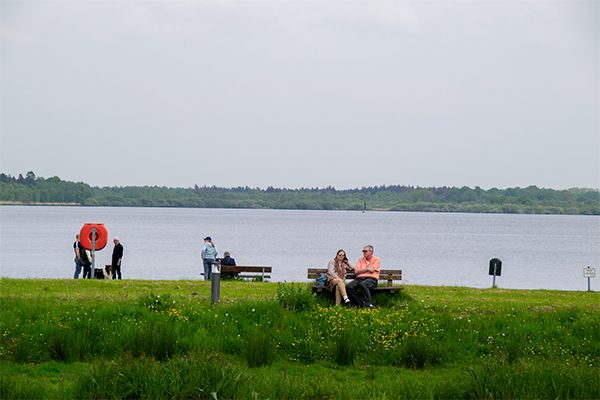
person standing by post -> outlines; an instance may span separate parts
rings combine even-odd
[[[375,288],[378,284],[380,269],[380,259],[373,256],[373,246],[368,245],[363,248],[363,257],[358,260],[355,269],[356,280],[355,279],[346,285],[347,293],[352,302],[358,306],[368,309],[372,309],[370,290]],[[360,294],[358,291],[360,288]]]
[[[117,279],[117,273],[118,275],[118,280],[122,279],[121,272],[121,265],[123,253],[123,247],[120,243],[120,239],[116,236],[113,240],[114,246],[112,254],[112,260],[111,264],[113,269],[113,279]]]
[[[79,254],[80,256],[80,261],[83,268],[83,278],[91,279],[91,272],[92,256],[90,250],[84,248],[80,241],[78,243]]]
[[[214,262],[217,257],[218,252],[210,236],[207,236],[204,240],[204,244],[203,249],[201,255],[203,261],[204,271],[204,280],[210,280],[211,274],[212,263]]]
[[[78,279],[81,272],[82,263],[79,248],[81,247],[80,240],[80,234],[76,234],[76,240],[73,245],[75,254],[75,268],[74,279]]]

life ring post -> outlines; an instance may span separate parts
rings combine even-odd
[[[85,223],[83,227],[80,232],[80,241],[83,247],[88,250],[92,250],[92,239],[95,239],[95,250],[101,250],[105,247],[108,242],[108,232],[104,224],[100,223]],[[95,232],[93,231],[95,227]]]
[[[108,241],[108,232],[103,223],[85,223],[80,232],[80,241],[82,246],[87,250],[91,250],[91,278],[95,278],[95,251],[104,249]]]

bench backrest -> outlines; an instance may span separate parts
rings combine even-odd
[[[224,272],[248,272],[267,273],[271,273],[272,271],[272,267],[268,266],[240,266],[226,265],[222,265],[221,267],[221,271]]]
[[[388,281],[388,285],[392,285],[392,281],[398,281],[402,280],[402,270],[380,269],[380,275],[379,280],[383,280]],[[327,272],[327,268],[309,268],[307,275],[308,279],[315,279],[322,274]],[[352,273],[346,273],[346,279],[354,279],[357,277]]]

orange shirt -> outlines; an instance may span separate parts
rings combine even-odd
[[[372,273],[366,272],[356,276],[359,277],[371,277],[379,280],[380,264],[380,258],[373,256],[370,261],[367,261],[365,257],[360,258],[357,262],[355,267],[355,271],[367,268],[367,267],[374,268],[375,272]]]

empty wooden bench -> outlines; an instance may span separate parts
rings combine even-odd
[[[232,273],[238,273],[237,278],[249,278],[253,279],[258,278],[262,278],[263,282],[266,279],[270,279],[270,275],[266,275],[272,273],[272,267],[268,266],[241,266],[225,265],[221,265],[221,273],[227,272]]]
[[[380,275],[378,283],[379,285],[372,291],[379,292],[384,292],[393,293],[404,288],[401,286],[393,286],[393,282],[402,280],[402,270],[382,269],[380,271]],[[322,274],[327,272],[327,268],[315,269],[308,268],[307,279],[315,279]],[[324,290],[330,290],[328,285],[324,286],[318,286],[313,283],[308,286],[312,288],[313,292],[320,293]],[[346,273],[346,281],[356,278],[357,277],[353,273]],[[387,285],[381,285],[381,281],[385,281]]]

